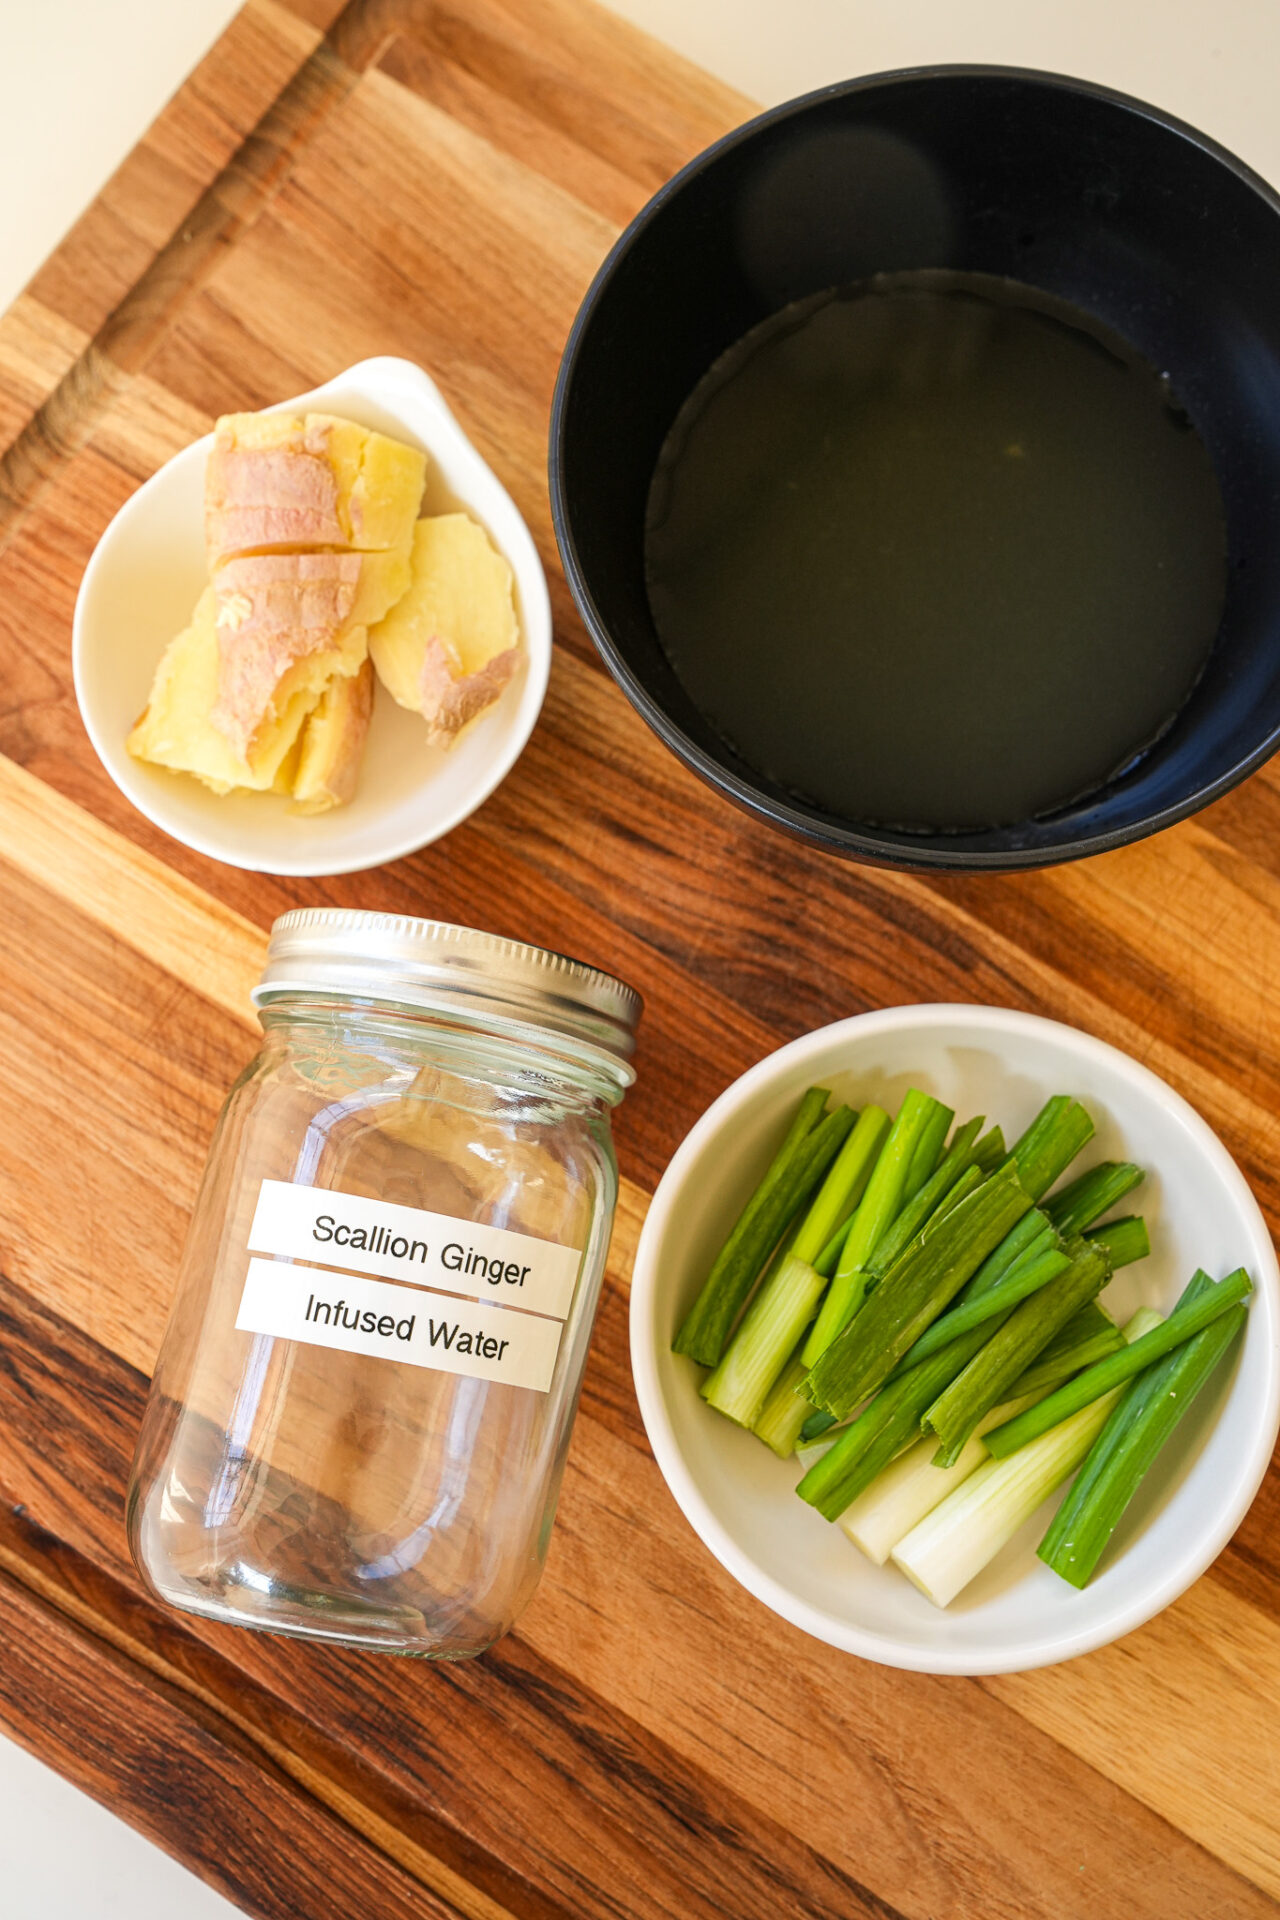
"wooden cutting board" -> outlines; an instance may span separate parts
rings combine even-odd
[[[1279,1219],[1280,773],[1267,769],[1200,819],[1137,848],[1045,875],[924,881],[851,868],[769,833],[696,784],[646,730],[594,658],[557,567],[545,483],[546,418],[560,349],[581,294],[617,229],[685,158],[750,111],[748,103],[580,0],[252,0],[0,326],[0,1042],[5,1091],[0,1136],[0,1724],[259,1916],[408,1916],[943,1920],[1231,1920],[1274,1913],[1280,1887],[1280,1478],[1273,1472],[1232,1547],[1182,1601],[1120,1645],[1054,1670],[972,1682],[895,1673],[835,1653],[771,1617],[720,1571],[679,1515],[648,1452],[631,1388],[625,1335],[629,1259],[647,1195],[688,1126],[726,1083],[782,1040],[865,1007],[939,998],[1020,1006],[1075,1022],[1149,1061],[1208,1116]],[[254,1046],[247,996],[273,915],[305,902],[439,915],[567,949],[620,972],[647,996],[637,1085],[619,1116],[623,1204],[547,1577],[518,1631],[475,1664],[436,1668],[208,1627],[151,1605],[129,1565],[121,1519],[126,1470],[198,1174],[222,1094]],[[544,719],[512,777],[471,822],[425,853],[376,873],[314,883],[248,876],[186,853],[131,811],[100,769],[75,714],[68,642],[76,583],[105,522],[141,480],[224,411],[268,404],[373,353],[401,353],[429,368],[530,522],[551,578],[558,646]]]

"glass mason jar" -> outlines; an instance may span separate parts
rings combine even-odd
[[[129,1495],[129,1539],[138,1568],[161,1599],[209,1617],[323,1640],[450,1658],[477,1654],[507,1630],[533,1593],[545,1557],[606,1255],[617,1188],[608,1117],[634,1076],[627,1062],[640,999],[617,980],[557,954],[441,923],[355,911],[301,910],[277,920],[256,998],[264,1046],[231,1090],[214,1138],[137,1449]]]

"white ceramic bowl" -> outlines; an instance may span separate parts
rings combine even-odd
[[[91,742],[114,782],[143,814],[183,844],[234,866],[283,874],[325,875],[365,869],[402,857],[449,832],[481,804],[511,769],[533,729],[544,697],[551,659],[551,617],[545,578],[531,535],[509,495],[462,432],[432,380],[408,360],[386,357],[360,362],[323,386],[267,410],[325,410],[417,445],[429,455],[425,512],[463,507],[481,521],[513,568],[525,658],[512,683],[451,749],[427,746],[424,723],[378,688],[358,791],[350,804],[319,816],[292,817],[285,797],[263,794],[215,795],[193,778],[137,762],[126,750],[125,739],[147,701],[154,670],[166,643],[186,624],[207,578],[203,540],[203,485],[211,435],[197,441],[165,464],[130,498],[105,531],[83,575],[74,617],[73,662],[77,700]]]
[[[632,1361],[642,1415],[661,1470],[690,1523],[723,1566],[769,1608],[821,1639],[876,1662],[935,1673],[970,1674],[1028,1669],[1095,1649],[1136,1627],[1175,1599],[1219,1553],[1244,1515],[1268,1466],[1280,1422],[1280,1276],[1268,1230],[1243,1177],[1214,1133],[1166,1083],[1122,1053],[1071,1028],[1014,1011],[939,1004],[869,1013],[813,1032],[769,1056],[721,1095],[681,1145],[658,1186],[640,1240],[630,1297]],[[962,1119],[983,1112],[1013,1140],[1050,1093],[1073,1092],[1093,1113],[1098,1130],[1077,1168],[1101,1158],[1134,1158],[1149,1173],[1126,1207],[1146,1215],[1153,1255],[1116,1275],[1104,1299],[1122,1319],[1143,1302],[1167,1310],[1198,1265],[1217,1277],[1243,1264],[1256,1282],[1245,1337],[1234,1362],[1206,1388],[1147,1477],[1091,1584],[1077,1592],[1034,1557],[1053,1507],[1044,1508],[950,1607],[940,1611],[891,1566],[877,1568],[792,1492],[800,1470],[710,1410],[697,1394],[703,1370],[669,1350],[671,1339],[729,1227],[761,1174],[804,1088],[816,1082],[858,1107],[872,1100],[892,1109],[910,1084],[944,1099]]]

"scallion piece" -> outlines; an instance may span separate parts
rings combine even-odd
[[[852,1220],[876,1166],[890,1124],[888,1115],[880,1107],[871,1104],[858,1115],[806,1217],[794,1249],[796,1256],[817,1267],[823,1252],[843,1222]]]
[[[976,1165],[971,1165],[965,1169],[952,1187],[942,1198],[920,1230],[919,1239],[928,1236],[949,1213],[981,1185],[986,1177]],[[879,1277],[879,1269],[873,1264],[868,1273],[869,1283]]]
[[[701,1393],[710,1405],[740,1425],[753,1428],[761,1413],[767,1396],[811,1320],[827,1283],[810,1264],[787,1252],[758,1291],[720,1363],[702,1384]]]
[[[781,1458],[789,1458],[795,1450],[807,1418],[812,1411],[811,1404],[798,1391],[807,1371],[797,1351],[787,1364],[767,1395],[760,1413],[753,1426],[754,1433]]]
[[[1057,1331],[1085,1301],[1096,1296],[1110,1275],[1106,1256],[1099,1246],[1083,1246],[1064,1272],[1016,1307],[965,1369],[926,1411],[923,1422],[939,1439],[938,1465],[952,1464],[982,1416],[1007,1395],[1016,1380]],[[989,1451],[997,1451],[988,1438]]]
[[[1064,1380],[1121,1347],[1124,1340],[1120,1330],[1095,1299],[1076,1311],[1014,1384],[1012,1396],[1040,1399]]]
[[[981,1437],[985,1429],[998,1424],[1026,1403],[1017,1399],[991,1411],[978,1426],[951,1468],[940,1468],[934,1463],[935,1444],[932,1438],[921,1439],[888,1464],[839,1517],[839,1525],[856,1547],[877,1565],[883,1565],[900,1540],[990,1457]]]
[[[1179,1306],[1166,1321],[1138,1341],[1094,1364],[1033,1407],[990,1433],[987,1444],[994,1457],[1001,1458],[1021,1448],[1038,1435],[1103,1394],[1124,1383],[1189,1340],[1249,1295],[1253,1284],[1244,1269],[1237,1269],[1212,1289]]]
[[[935,1102],[923,1127],[909,1165],[902,1192],[902,1204],[909,1202],[926,1184],[936,1170],[942,1158],[953,1115],[953,1111],[940,1103]]]
[[[1133,1381],[1115,1406],[1037,1550],[1040,1558],[1071,1585],[1081,1588],[1090,1580],[1126,1509],[1157,1455],[1244,1327],[1248,1310],[1239,1303]],[[1207,1275],[1199,1271],[1180,1298],[1179,1309],[1192,1303],[1214,1285]]]
[[[943,1314],[929,1326],[908,1351],[899,1365],[900,1369],[917,1364],[960,1334],[1005,1313],[1054,1279],[1071,1265],[1071,1256],[1058,1248],[1047,1246],[1042,1250],[1033,1249],[993,1286]]]
[[[758,1290],[720,1362],[701,1390],[708,1403],[739,1424],[755,1427],[766,1398],[811,1319],[826,1287],[826,1279],[813,1265],[832,1225],[846,1208],[849,1193],[865,1180],[865,1159],[874,1156],[874,1136],[883,1129],[874,1118],[857,1150],[851,1150],[857,1130],[851,1110],[845,1107],[823,1122],[817,1133],[841,1117],[846,1133],[853,1128],[798,1230]]]
[[[844,1246],[836,1272],[815,1325],[805,1343],[803,1358],[810,1368],[859,1306],[866,1283],[866,1266],[879,1241],[902,1207],[908,1174],[922,1138],[936,1126],[936,1115],[941,1109],[949,1126],[952,1114],[933,1099],[915,1089],[910,1089],[886,1138]]]
[[[1030,1204],[1013,1166],[1006,1165],[946,1216],[934,1232],[913,1243],[883,1279],[852,1322],[815,1363],[805,1383],[806,1397],[842,1418],[886,1380],[909,1347],[948,1304]]]
[[[1002,1130],[997,1123],[980,1137],[973,1148],[973,1163],[986,1175],[995,1171],[1007,1157],[1007,1147]]]
[[[736,1318],[771,1253],[806,1196],[825,1171],[825,1166],[810,1166],[806,1153],[830,1096],[827,1089],[813,1087],[805,1093],[785,1137],[721,1249],[693,1305],[673,1340],[673,1349],[707,1366],[717,1365]]]
[[[1033,1207],[1014,1226],[965,1286],[958,1298],[960,1304],[992,1287],[1028,1252],[1043,1245],[1055,1245],[1056,1236],[1046,1214]]]
[[[786,1366],[769,1392],[752,1429],[782,1459],[791,1456],[814,1412],[811,1402],[798,1391],[807,1371],[798,1352]],[[855,1204],[866,1184],[878,1145],[867,1143],[866,1135],[872,1130],[862,1127],[869,1113],[880,1118],[872,1125],[881,1142],[888,1127],[888,1118],[880,1108],[865,1109],[828,1178],[827,1187],[838,1185],[844,1162],[844,1174]],[[855,1216],[851,1214],[812,1264],[817,1273],[827,1279],[833,1273],[841,1247]],[[807,1232],[794,1243],[792,1250],[800,1255],[803,1245],[811,1244],[815,1235]],[[861,1156],[851,1152],[860,1130],[865,1133]],[[832,1416],[822,1416],[828,1424],[834,1424]],[[813,1209],[816,1213],[822,1200],[821,1194]]]
[[[1093,1135],[1094,1123],[1082,1105],[1071,1096],[1059,1095],[1051,1098],[1016,1144],[1008,1158],[1016,1168],[1022,1185],[1034,1201],[1039,1201]]]
[[[1143,1181],[1143,1169],[1132,1163],[1102,1162],[1089,1169],[1045,1201],[1044,1209],[1062,1237],[1068,1238],[1081,1233],[1100,1218]]]
[[[988,1459],[891,1549],[892,1560],[934,1604],[944,1607],[980,1573],[1054,1491],[1078,1467],[1101,1430],[1119,1391],[1084,1408],[1005,1460]],[[1125,1339],[1137,1339],[1160,1317],[1143,1308],[1125,1328]]]
[[[1141,1216],[1127,1216],[1087,1230],[1084,1235],[1086,1241],[1101,1245],[1107,1253],[1113,1272],[1148,1256],[1150,1252],[1150,1243],[1145,1221]]]
[[[796,1491],[829,1520],[835,1521],[899,1451],[913,1439],[923,1408],[976,1351],[984,1330],[975,1329],[877,1393],[801,1480]]]
[[[958,1128],[940,1164],[931,1178],[901,1210],[892,1224],[876,1244],[870,1260],[870,1270],[874,1276],[881,1276],[900,1256],[972,1167],[978,1167],[980,1173],[990,1170],[979,1166],[978,1154],[983,1142],[976,1137],[982,1124],[980,1116]]]

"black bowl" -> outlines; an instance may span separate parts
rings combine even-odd
[[[706,150],[662,189],[623,234],[589,289],[565,349],[552,412],[550,475],[554,523],[570,587],[603,658],[640,713],[687,765],[749,810],[824,847],[870,862],[920,868],[1007,869],[1053,864],[1129,843],[1192,813],[1242,780],[1280,746],[1280,196],[1215,142],[1151,107],[1088,83],[1009,68],[945,67],[876,76],[834,86],[760,116]],[[1113,327],[1170,378],[1214,460],[1229,527],[1230,575],[1223,621],[1208,665],[1187,707],[1145,759],[1106,789],[1055,815],[991,831],[927,836],[874,827],[806,806],[740,760],[697,711],[674,676],[654,629],[645,586],[643,544],[646,497],[660,447],[682,403],[719,353],[767,316],[796,298],[883,271],[943,267],[1006,276],[1060,295]]]

